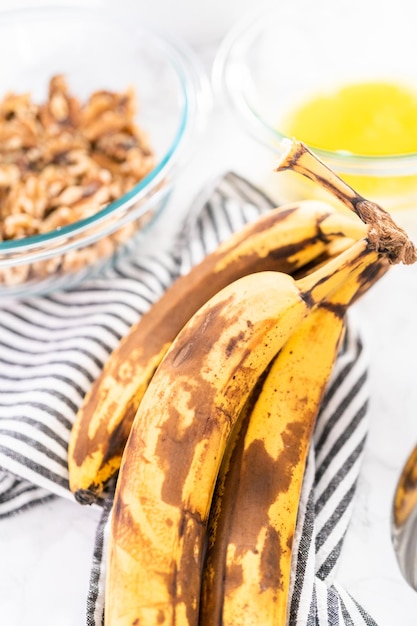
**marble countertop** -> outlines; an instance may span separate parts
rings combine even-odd
[[[416,314],[417,306],[417,266],[393,268],[353,309],[369,354],[371,384],[370,425],[364,460],[356,493],[353,517],[346,538],[340,560],[337,579],[368,611],[380,626],[413,626],[417,618],[417,593],[404,582],[397,565],[390,538],[390,522],[392,498],[402,465],[417,439],[417,373],[415,365],[417,350]],[[97,508],[83,507],[70,499],[56,499],[0,522],[0,624],[10,626],[80,626],[85,623],[86,600],[95,532],[100,513]],[[155,228],[152,240],[164,241],[174,219],[178,218],[209,178],[231,169],[260,186],[264,185],[274,164],[271,155],[242,133],[228,113],[217,104],[205,134],[192,160],[179,178],[177,187],[166,213]],[[399,217],[412,234],[417,233],[417,210]]]

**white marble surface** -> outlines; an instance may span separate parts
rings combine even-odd
[[[355,306],[354,313],[360,325],[370,355],[372,392],[369,434],[355,502],[354,514],[343,549],[337,579],[371,614],[380,626],[414,626],[417,622],[417,593],[410,589],[400,575],[390,541],[390,521],[392,497],[402,464],[417,439],[417,370],[414,363],[417,350],[417,267],[396,267],[383,279]],[[85,622],[85,608],[95,529],[99,515],[98,509],[82,507],[69,499],[57,499],[0,523],[0,624],[6,626],[82,626]],[[273,166],[270,155],[242,134],[240,129],[221,107],[217,107],[204,137],[197,149],[194,157],[180,178],[176,192],[166,214],[154,232],[154,236],[164,239],[172,221],[181,215],[204,183],[213,176],[230,168],[262,186]],[[416,213],[401,216],[417,234],[417,208]]]

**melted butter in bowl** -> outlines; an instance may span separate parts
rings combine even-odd
[[[298,138],[307,144],[312,149],[320,153],[331,153],[335,155],[350,156],[354,160],[358,157],[364,157],[365,173],[343,173],[343,178],[362,195],[369,197],[386,198],[401,197],[405,194],[412,197],[417,196],[417,177],[413,174],[400,176],[396,170],[381,176],[378,169],[379,163],[373,161],[372,157],[394,158],[410,156],[415,157],[417,153],[417,93],[407,85],[392,82],[374,81],[367,81],[347,84],[315,95],[292,108],[280,124],[280,129],[289,136]]]
[[[289,4],[272,2],[245,16],[223,41],[216,56],[213,73],[215,89],[222,95],[234,118],[258,144],[267,148],[264,152],[266,165],[273,171],[275,157],[281,158],[282,139],[293,138],[302,141],[323,161],[358,192],[388,209],[397,211],[417,207],[417,109],[417,85],[414,62],[417,50],[410,0],[399,0],[396,4],[386,5],[377,12],[361,0],[352,0],[340,7],[328,0],[308,4],[300,0],[294,0]],[[270,175],[265,183],[269,192],[281,202],[307,198],[319,198],[335,202],[320,186],[289,172]]]

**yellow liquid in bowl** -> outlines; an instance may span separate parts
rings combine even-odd
[[[411,154],[417,152],[417,93],[404,86],[386,82],[366,82],[346,85],[333,92],[319,94],[292,111],[283,121],[283,130],[287,135],[303,141],[313,149],[341,152],[373,157]],[[364,174],[352,175],[339,172],[340,176],[360,193],[370,199],[388,204],[387,208],[400,208],[411,203],[417,207],[417,175],[385,176]]]
[[[332,151],[339,150],[351,152],[359,155],[382,156],[417,152],[417,94],[402,86],[389,83],[377,82],[346,85],[333,93],[319,95],[302,105],[289,116],[285,124],[287,133],[298,137],[311,146]]]

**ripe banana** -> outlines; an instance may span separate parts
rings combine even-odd
[[[241,276],[266,269],[294,273],[321,258],[335,241],[345,248],[354,240],[358,240],[366,235],[366,226],[355,217],[341,215],[325,203],[306,201],[270,211],[232,236],[185,276],[178,279],[130,331],[110,356],[101,374],[92,386],[77,414],[70,436],[68,458],[70,489],[80,503],[91,503],[102,494],[105,484],[118,471],[124,447],[138,406],[151,378],[171,343],[181,328],[202,304],[223,287]]]
[[[244,405],[265,369],[315,306],[342,287],[353,271],[363,278],[372,274],[380,259],[379,253],[370,249],[367,239],[362,239],[310,275],[296,281],[286,273],[262,272],[245,276],[222,289],[195,313],[177,336],[152,379],[139,406],[124,453],[116,488],[110,535],[106,590],[106,626],[124,626],[138,624],[173,626],[196,625],[198,616],[204,538],[214,486],[227,441]]]
[[[377,277],[368,275],[361,269],[351,274],[345,285],[327,300],[321,303],[306,317],[275,358],[253,403],[225,453],[216,486],[209,521],[206,560],[203,577],[199,626],[285,626],[290,582],[292,547],[304,470],[313,429],[324,391],[330,377],[344,331],[345,312],[353,300],[371,286]]]

